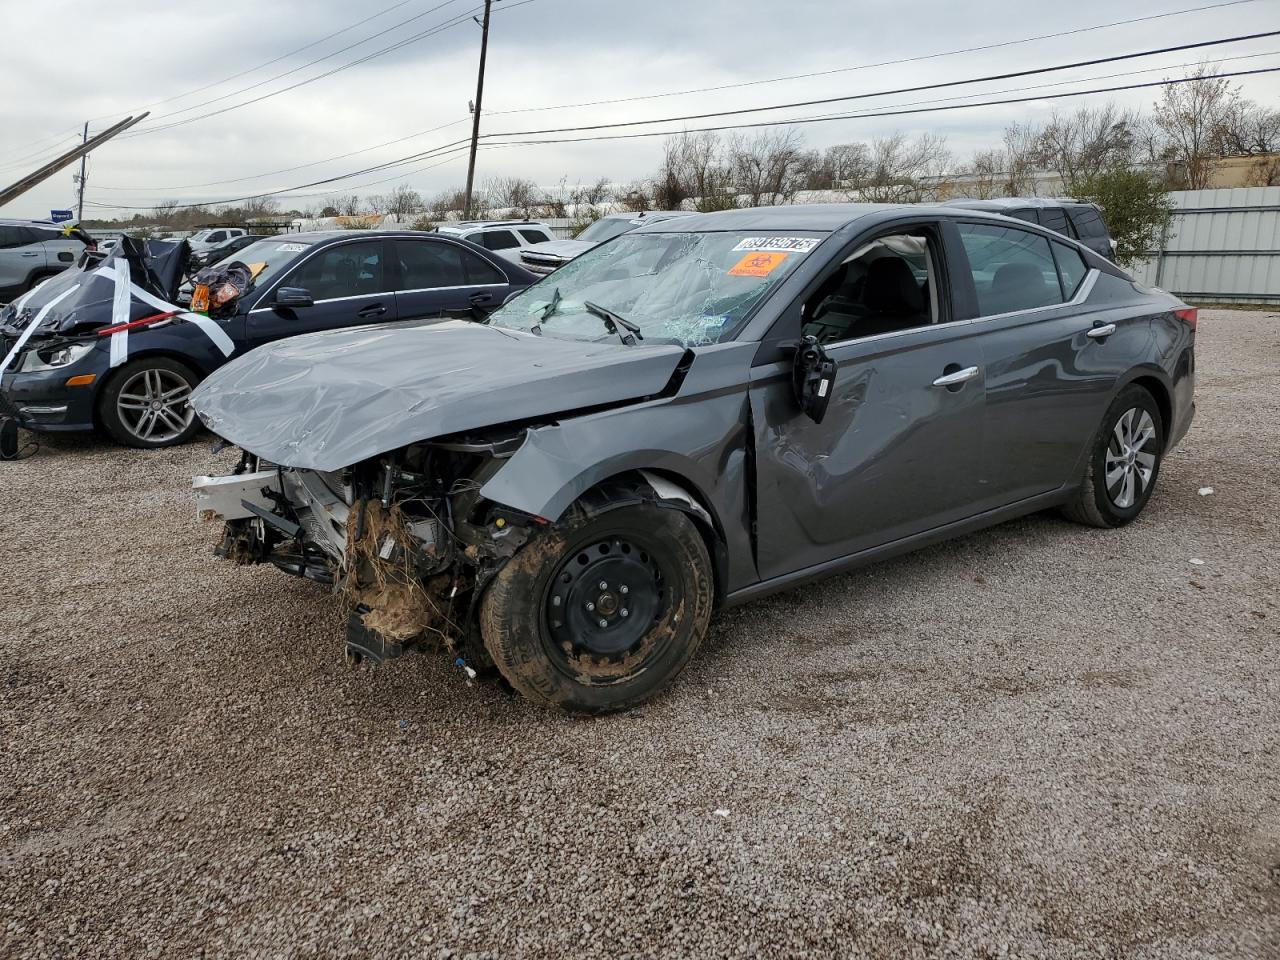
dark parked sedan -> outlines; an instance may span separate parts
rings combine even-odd
[[[1086,524],[1115,528],[1136,519],[1153,492],[1162,460],[1192,420],[1196,311],[1167,293],[1140,285],[1110,261],[1042,227],[961,208],[854,205],[733,210],[645,226],[587,252],[504,305],[484,325],[464,322],[296,337],[231,363],[202,383],[191,403],[209,427],[244,450],[239,475],[196,481],[200,511],[226,520],[224,555],[339,584],[351,602],[348,651],[380,660],[429,637],[442,638],[466,665],[495,666],[524,696],[570,709],[603,711],[638,703],[664,687],[694,655],[714,610],[1051,506]]]
[[[11,305],[0,316],[0,357],[9,360],[0,385],[4,403],[28,429],[39,432],[103,429],[120,442],[137,447],[162,447],[186,441],[200,428],[187,402],[193,388],[214,369],[260,345],[297,335],[354,326],[437,318],[447,311],[490,311],[537,277],[465,241],[433,233],[337,231],[264,238],[239,251],[235,259],[253,271],[254,281],[242,295],[204,317],[177,305],[183,249],[153,242],[144,250],[130,241],[104,258],[91,258]],[[26,342],[18,343],[32,322],[39,324]]]
[[[246,235],[234,237],[204,251],[193,253],[192,258],[192,267],[198,267],[213,264],[225,259],[256,242],[267,238],[262,235],[246,234]]]

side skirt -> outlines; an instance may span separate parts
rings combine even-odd
[[[790,589],[968,534],[1022,516],[1041,511],[1068,501],[1075,488],[1068,486],[905,538],[812,566],[742,588],[730,594],[725,601],[724,608],[733,607]]]

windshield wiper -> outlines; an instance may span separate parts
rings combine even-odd
[[[639,326],[623,317],[615,312],[589,301],[584,301],[584,306],[587,312],[603,320],[609,332],[618,336],[623,344],[630,346],[636,345],[637,341],[644,339]],[[623,334],[619,328],[628,332]]]
[[[556,287],[553,292],[552,298],[542,310],[539,321],[530,327],[530,332],[538,336],[542,336],[541,324],[546,321],[557,312],[560,303],[562,299],[559,287]]]

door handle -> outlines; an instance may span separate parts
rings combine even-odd
[[[469,302],[476,304],[490,303],[493,299],[493,293],[477,293],[469,296]]]
[[[1115,323],[1107,323],[1094,326],[1085,334],[1092,339],[1102,339],[1114,334],[1117,329]]]
[[[36,257],[40,255],[39,252],[30,251],[21,253],[21,256],[26,257]]]
[[[384,315],[387,311],[385,306],[378,304],[363,308],[358,312],[357,316],[361,318],[369,318]]]
[[[970,366],[941,376],[933,381],[932,386],[947,388],[962,384],[977,377],[981,371],[978,366]]]

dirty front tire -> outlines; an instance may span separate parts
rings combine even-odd
[[[1126,525],[1136,519],[1150,498],[1158,478],[1165,442],[1165,426],[1158,406],[1150,392],[1143,387],[1132,385],[1122,390],[1108,409],[1091,443],[1083,482],[1072,500],[1061,509],[1065,517],[1080,523],[1101,528],[1113,528]],[[1126,472],[1133,478],[1131,487],[1124,483]]]
[[[651,504],[638,504],[589,515],[577,509],[533,538],[502,568],[486,591],[479,614],[485,646],[501,673],[516,690],[530,700],[574,711],[600,713],[636,706],[665,688],[687,665],[707,630],[714,598],[710,559],[701,535],[684,512]]]
[[[143,449],[152,449],[178,445],[188,441],[200,430],[200,423],[185,401],[201,379],[189,366],[168,357],[152,356],[130,361],[116,370],[100,392],[97,403],[98,420],[109,435],[120,444]],[[151,413],[152,400],[160,405]]]

